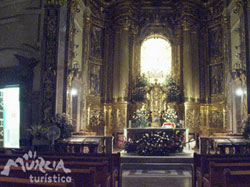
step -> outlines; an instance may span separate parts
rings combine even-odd
[[[122,170],[179,170],[192,171],[193,165],[194,164],[188,163],[122,163],[121,166]]]

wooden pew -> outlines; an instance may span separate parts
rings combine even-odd
[[[32,180],[38,177],[44,176],[46,175],[47,177],[51,176],[51,177],[55,175],[55,176],[60,177],[71,177],[76,187],[98,187],[98,185],[96,185],[96,170],[95,168],[83,169],[71,169],[71,171],[70,173],[66,173],[62,170],[55,171],[51,170],[46,170],[46,173],[43,173],[38,169],[27,170],[25,173],[21,167],[16,167],[12,166],[10,169],[10,172],[8,176],[5,177],[20,178],[22,178]],[[1,172],[3,170],[5,166],[1,165],[0,164],[0,168]],[[33,179],[30,179],[30,177],[32,174]]]
[[[204,187],[212,187],[216,186],[221,187],[223,186],[224,170],[226,169],[237,170],[249,170],[250,168],[250,163],[217,163],[213,161],[210,161],[209,166],[209,175],[203,177],[203,181]]]
[[[225,169],[224,172],[224,186],[222,187],[250,187],[250,170],[239,170],[233,171],[229,169]]]
[[[120,159],[120,153],[114,154],[94,154],[74,153],[56,153],[58,154],[47,152],[49,153],[42,152],[41,153],[37,153],[37,154],[36,158],[40,156],[46,160],[51,161],[57,161],[61,159],[65,162],[77,161],[78,162],[103,162],[107,161],[108,163],[108,170],[111,174],[110,180],[111,186],[115,186],[116,181],[117,182],[119,187],[121,186],[121,178]],[[5,154],[0,154],[0,163],[2,158],[9,159],[9,158],[16,159],[17,157],[21,157],[26,153],[24,152],[25,153],[7,155]]]
[[[80,161],[86,161],[93,162],[104,161],[108,161],[109,165],[109,171],[111,174],[111,186],[116,186],[116,182],[118,187],[121,187],[122,182],[120,162],[120,153],[113,154],[93,153],[95,154],[77,153],[56,153],[61,156],[56,156],[52,153],[47,153],[41,152],[43,153],[36,153],[40,156],[47,159],[57,159],[58,157],[64,161],[73,161],[71,160]]]
[[[74,183],[48,183],[32,183],[29,179],[13,177],[0,177],[0,186],[3,187],[75,187]]]
[[[250,157],[247,155],[218,155],[204,154],[200,154],[194,153],[194,169],[193,174],[194,174],[193,178],[195,182],[194,181],[194,185],[197,181],[197,186],[200,187],[204,186],[203,185],[202,181],[204,176],[208,176],[209,172],[209,162],[211,161],[229,163],[246,162],[250,162]]]
[[[96,170],[96,182],[97,184],[101,184],[102,187],[108,187],[110,186],[111,178],[111,173],[108,172],[108,163],[107,161],[97,162],[91,162],[85,161],[87,162],[78,161],[80,162],[72,161],[65,161],[67,162],[63,162],[65,167],[71,169],[88,169],[92,167],[94,167]],[[6,165],[6,164],[8,161],[8,159],[0,159],[0,165]],[[27,162],[29,166],[32,162],[32,160],[28,160],[24,162],[26,163]]]
[[[96,170],[96,184],[101,184],[101,187],[110,187],[111,179],[111,174],[108,170],[108,163],[107,161],[99,162],[84,162],[68,161],[63,163],[66,168],[73,169],[88,169],[92,167],[94,167]]]

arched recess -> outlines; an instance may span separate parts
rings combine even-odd
[[[162,38],[166,40],[170,43],[172,52],[172,75],[176,81],[180,84],[180,85],[182,89],[182,74],[181,67],[182,69],[181,58],[181,48],[180,41],[181,39],[178,30],[175,30],[171,28],[173,27],[159,26],[154,26],[153,23],[147,25],[140,29],[140,31],[134,39],[133,43],[134,43],[133,51],[132,66],[131,68],[132,70],[131,84],[133,88],[133,86],[136,81],[136,80],[141,74],[140,70],[141,64],[141,46],[144,41],[151,37],[157,36]]]
[[[172,47],[170,42],[164,37],[160,35],[152,35],[144,39],[141,45],[141,50],[140,69],[140,73],[146,76],[150,83],[158,82],[156,83],[164,84],[165,81],[167,76],[171,76],[172,68]]]

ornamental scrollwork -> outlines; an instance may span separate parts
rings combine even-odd
[[[194,128],[200,125],[200,113],[195,111],[192,109],[188,109],[186,112],[185,123],[187,128]]]
[[[58,11],[56,10],[47,10],[47,14],[45,20],[45,29],[44,29],[46,41],[45,44],[45,57],[43,65],[43,120],[46,120],[54,116],[55,98],[56,91],[57,61],[57,43],[58,39],[57,35],[58,19]]]
[[[216,128],[222,128],[223,126],[223,111],[221,110],[211,110],[213,111],[209,111],[208,118],[209,127]]]

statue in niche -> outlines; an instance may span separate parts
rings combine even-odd
[[[148,93],[147,99],[148,101],[148,110],[152,112],[151,113],[152,122],[151,126],[160,126],[160,121],[161,111],[164,111],[166,105],[165,100],[166,96],[164,91],[160,85],[160,84],[155,83],[151,88],[151,89]]]
[[[103,54],[103,47],[102,43],[103,39],[103,33],[101,28],[93,27],[91,33],[91,56],[99,58],[102,58]]]
[[[216,65],[210,66],[210,90],[211,94],[220,94],[224,91],[223,84],[223,68],[222,64],[220,64]]]
[[[90,93],[94,95],[99,95],[101,92],[101,82],[100,78],[101,66],[95,65],[91,65],[90,68],[90,86],[89,84],[90,89]]]
[[[209,38],[210,44],[209,42],[210,54],[212,56],[221,56],[223,51],[222,48],[222,32],[220,28],[219,28],[215,30],[211,30],[209,33]]]

